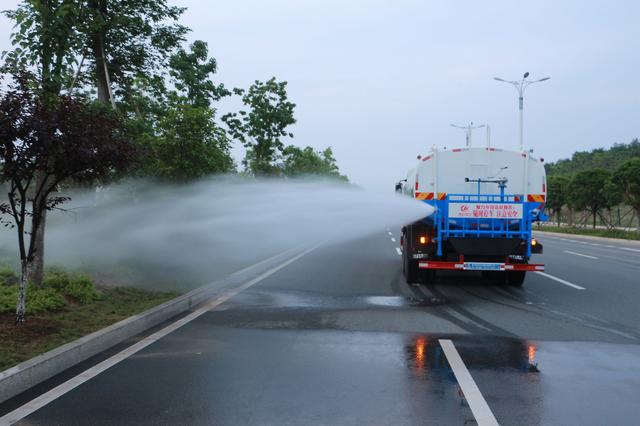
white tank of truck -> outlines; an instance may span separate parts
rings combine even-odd
[[[403,226],[401,239],[404,276],[408,283],[430,283],[435,279],[437,270],[459,270],[481,271],[485,278],[497,283],[504,282],[514,286],[523,285],[526,271],[543,271],[544,265],[530,262],[531,254],[542,254],[542,246],[532,236],[534,222],[545,221],[546,177],[542,159],[531,156],[529,152],[514,151],[490,147],[471,147],[451,149],[434,149],[418,158],[418,162],[408,173],[403,186],[400,182],[396,185],[404,194],[435,207],[434,213],[414,223]]]
[[[434,147],[429,153],[418,158],[418,164],[408,172],[406,182],[403,187],[404,194],[420,200],[441,199],[447,194],[475,194],[478,188],[477,179],[506,179],[506,192],[512,194],[522,194],[524,201],[544,202],[546,198],[546,176],[543,159],[534,157],[528,153],[489,147],[473,147],[450,149],[438,149]],[[499,185],[482,183],[482,194],[500,194]]]

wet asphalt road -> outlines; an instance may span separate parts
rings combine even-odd
[[[547,276],[530,273],[522,289],[490,285],[474,273],[443,274],[434,285],[415,287],[404,284],[397,247],[398,233],[385,231],[361,240],[322,246],[160,340],[44,406],[18,423],[26,425],[123,424],[412,424],[475,424],[474,416],[438,339],[451,339],[497,421],[504,425],[531,425],[640,424],[640,278],[640,246],[622,242],[611,242],[568,236],[539,235],[546,252],[538,260],[545,262]]]

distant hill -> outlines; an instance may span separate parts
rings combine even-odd
[[[546,171],[549,176],[556,175],[571,175],[578,172],[586,170],[592,170],[597,168],[601,168],[613,171],[621,164],[628,159],[635,157],[640,157],[640,142],[637,138],[627,144],[622,144],[616,143],[610,149],[599,148],[589,151],[583,151],[575,152],[570,159],[564,159],[551,163],[545,165]]]

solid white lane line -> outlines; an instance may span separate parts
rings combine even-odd
[[[87,381],[143,349],[181,327],[228,300],[239,293],[265,279],[314,250],[320,245],[316,245],[302,252],[288,260],[263,273],[257,277],[233,289],[228,290],[202,307],[162,329],[146,337],[140,341],[74,377],[0,418],[0,426],[9,425],[19,421]]]
[[[398,255],[402,255],[402,252],[400,248],[397,247],[395,248]]]
[[[439,342],[452,369],[458,383],[479,426],[498,426],[498,423],[490,408],[486,402],[480,391],[461,358],[452,341],[447,339],[440,339]]]
[[[392,242],[396,242],[396,239],[392,237],[391,240]]]
[[[536,271],[536,273],[556,281],[560,283],[576,289],[579,290],[585,290],[586,288],[580,286],[569,282],[560,278],[554,276],[540,271]]]
[[[567,250],[562,250],[566,253],[587,258],[594,259],[600,259],[597,257],[593,256],[579,253]]]

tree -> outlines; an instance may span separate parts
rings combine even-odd
[[[257,176],[273,175],[279,173],[279,169],[276,163],[284,148],[283,137],[294,137],[287,129],[296,122],[294,115],[295,104],[287,100],[286,82],[277,82],[274,77],[265,82],[256,81],[250,87],[246,93],[240,89],[234,89],[235,94],[242,95],[242,101],[249,110],[226,114],[222,118],[229,128],[233,138],[237,139],[248,149],[243,163],[248,171]]]
[[[549,176],[547,184],[547,193],[546,206],[548,207],[552,214],[555,214],[559,227],[561,220],[561,209],[567,202],[568,195],[567,190],[570,179],[564,176]]]
[[[620,188],[625,200],[635,211],[638,221],[638,228],[640,231],[640,158],[632,158],[623,163],[613,174],[612,181],[616,183]]]
[[[322,151],[317,152],[308,146],[302,149],[292,145],[289,145],[283,151],[282,173],[286,176],[292,177],[305,175],[331,177],[341,180],[348,180],[346,176],[341,175],[332,151],[330,147]]]
[[[637,138],[627,144],[621,143],[616,143],[609,149],[598,148],[590,151],[575,152],[571,159],[563,159],[553,163],[546,163],[545,168],[549,176],[554,175],[570,175],[581,171],[599,168],[610,170],[614,170],[630,158],[640,157],[640,142]]]
[[[146,115],[138,141],[148,155],[143,157],[142,172],[146,175],[177,181],[186,181],[215,173],[226,173],[234,170],[235,166],[229,152],[230,144],[225,131],[215,123],[216,109],[210,105],[231,93],[222,84],[216,85],[211,78],[216,71],[215,59],[209,58],[207,44],[202,41],[195,41],[191,46],[190,53],[180,48],[169,60],[170,67],[168,72],[173,90],[167,90]]]
[[[606,185],[612,175],[606,169],[595,169],[590,171],[583,171],[574,175],[568,186],[568,204],[573,208],[580,210],[586,210],[592,215],[593,221],[594,230],[596,226],[596,219],[601,210],[608,207],[609,203],[606,192]]]
[[[82,37],[77,26],[82,14],[82,8],[76,0],[25,0],[15,10],[3,12],[7,17],[15,22],[16,31],[11,34],[11,41],[14,48],[11,52],[5,52],[7,62],[22,69],[33,68],[39,84],[40,94],[44,102],[49,103],[55,102],[64,85],[71,77],[75,60],[75,54],[82,44]]]
[[[66,82],[72,81],[72,70],[75,58],[74,54],[82,44],[82,37],[76,25],[81,20],[82,10],[81,4],[72,0],[28,0],[22,2],[16,10],[4,12],[7,17],[15,21],[17,30],[10,36],[15,49],[7,54],[7,62],[16,67],[32,69],[37,78],[38,92],[41,102],[50,106],[55,103]],[[40,228],[36,234],[33,268],[30,269],[30,280],[38,285],[42,282],[44,266],[44,238],[46,219],[46,210],[39,221]],[[44,178],[40,173],[36,178],[40,180]],[[37,184],[46,185],[45,181]]]
[[[71,94],[74,89],[83,92],[85,96],[92,97],[96,87],[99,101],[111,104],[125,115],[134,114],[143,120],[142,105],[158,106],[148,98],[158,98],[165,90],[164,72],[170,55],[179,46],[189,29],[176,23],[185,9],[180,7],[168,6],[165,0],[23,0],[15,10],[3,12],[17,24],[11,36],[14,49],[6,55],[8,62],[22,68],[31,67],[37,76],[42,100],[53,105],[61,93]],[[44,258],[45,211],[41,219],[31,280],[37,283],[42,281]],[[152,128],[156,123],[127,123],[127,128],[140,133],[145,128]]]
[[[89,182],[106,178],[112,173],[124,169],[133,159],[135,152],[134,147],[121,136],[119,119],[102,107],[69,97],[64,97],[52,105],[43,101],[31,88],[32,75],[14,70],[9,88],[0,96],[0,183],[6,183],[9,188],[6,202],[0,203],[0,212],[7,214],[13,219],[8,223],[17,229],[21,267],[21,275],[16,313],[16,323],[21,324],[24,320],[27,287],[29,272],[33,265],[40,225],[45,212],[52,209],[66,201],[67,197],[52,195],[63,181]]]
[[[188,28],[177,23],[185,8],[167,5],[167,0],[87,0],[84,10],[85,21],[80,30],[84,37],[82,49],[77,55],[87,56],[89,73],[87,81],[91,81],[97,88],[98,100],[103,102],[119,100],[128,105],[134,95],[135,86],[143,81],[146,88],[153,91],[161,90],[163,83],[162,73],[171,54],[183,41]],[[109,99],[111,93],[115,99]]]
[[[160,119],[157,128],[158,136],[148,140],[147,147],[147,155],[144,166],[145,174],[165,179],[184,182],[211,174],[218,173],[226,173],[234,170],[234,164],[229,154],[229,142],[224,132],[214,122],[214,111],[206,107],[198,107],[182,103],[172,104]]]
[[[186,102],[197,107],[209,107],[212,101],[217,101],[231,94],[222,84],[217,85],[212,81],[211,76],[217,72],[217,63],[215,59],[208,56],[208,46],[206,42],[197,39],[190,47],[190,53],[181,48],[169,58],[169,73],[176,90],[172,92],[172,97],[179,97]]]

